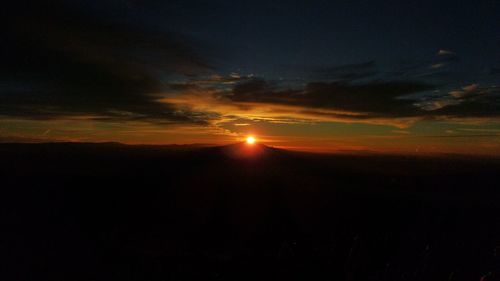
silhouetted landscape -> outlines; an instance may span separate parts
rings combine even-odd
[[[497,278],[500,259],[500,229],[498,180],[500,159],[492,157],[469,157],[457,155],[426,156],[323,154],[295,152],[259,145],[238,144],[226,146],[132,146],[115,143],[44,143],[38,144],[0,144],[1,212],[0,252],[9,260],[0,266],[4,280],[490,280]]]

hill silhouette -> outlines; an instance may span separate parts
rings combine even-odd
[[[294,152],[258,144],[252,146],[242,143],[225,146],[133,146],[118,144],[51,143],[47,144],[0,144],[1,208],[2,230],[0,234],[2,256],[9,259],[0,270],[11,280],[255,280],[266,279],[396,280],[476,280],[494,270],[499,261],[496,253],[500,244],[499,195],[497,184],[500,161],[494,158],[472,158],[453,156],[428,156],[321,154]]]

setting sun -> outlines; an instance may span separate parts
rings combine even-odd
[[[251,136],[250,136],[246,138],[246,142],[249,144],[254,144],[255,142],[255,138]]]

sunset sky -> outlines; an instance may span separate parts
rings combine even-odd
[[[374,151],[378,152],[500,154],[500,3],[494,0],[476,1],[143,1],[136,0],[90,1],[20,1],[5,2],[0,13],[2,24],[0,52],[0,142],[43,142],[48,141],[119,142],[131,144],[227,144],[241,141],[253,134],[259,142],[278,147],[310,151]]]

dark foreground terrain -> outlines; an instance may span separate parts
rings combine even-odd
[[[249,148],[242,144],[227,147],[127,146],[115,144],[6,144],[0,145],[0,258],[0,280],[374,280],[500,280],[500,160],[452,156],[432,157],[417,157],[362,155],[319,155],[291,152],[260,146]]]

